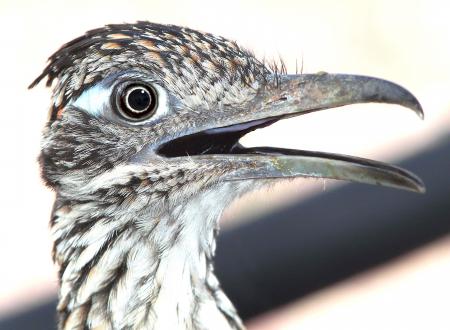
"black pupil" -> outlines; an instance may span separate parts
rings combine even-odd
[[[151,103],[151,96],[148,90],[147,90],[143,88],[135,88],[135,89],[131,91],[128,95],[127,100],[127,102],[131,111],[140,112],[147,110]]]
[[[125,118],[125,119],[137,121],[138,120],[142,120],[150,117],[154,112],[157,107],[157,95],[154,89],[150,86],[138,84],[131,85],[128,85],[119,91],[116,106],[117,104],[118,109]]]

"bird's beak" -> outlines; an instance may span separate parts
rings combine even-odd
[[[188,155],[196,161],[215,161],[235,164],[235,170],[225,173],[223,179],[227,181],[276,178],[311,177],[345,180],[394,187],[423,193],[426,189],[420,179],[410,172],[394,166],[366,159],[329,153],[264,147],[256,148],[244,148],[238,143],[241,137],[252,130],[266,126],[284,118],[351,104],[372,102],[396,104],[411,109],[423,119],[423,111],[417,99],[409,92],[399,85],[380,79],[362,76],[335,74],[279,75],[276,82],[266,84],[259,88],[254,98],[238,111],[228,114],[226,118],[217,118],[211,121],[208,127],[165,143],[158,151],[163,157],[182,157]]]

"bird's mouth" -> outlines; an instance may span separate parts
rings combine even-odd
[[[361,76],[320,74],[310,75],[286,76],[275,89],[263,89],[246,108],[249,112],[235,120],[231,117],[229,125],[223,125],[223,121],[199,131],[179,137],[165,143],[158,148],[158,155],[168,158],[183,157],[189,156],[198,160],[228,161],[242,164],[242,166],[232,174],[225,177],[226,181],[239,180],[296,177],[305,177],[328,178],[382,185],[419,192],[425,191],[422,181],[413,174],[401,168],[372,160],[344,155],[322,152],[266,147],[245,148],[239,142],[240,138],[251,131],[268,126],[284,118],[349,104],[373,102],[398,104],[409,108],[423,118],[422,108],[416,98],[409,92],[400,86],[387,81],[375,78]]]
[[[277,117],[272,117],[264,119],[253,120],[248,122],[221,127],[208,129],[200,132],[180,137],[162,145],[159,150],[159,154],[168,158],[188,156],[223,154],[257,154],[259,148],[245,148],[239,143],[239,139],[246,134],[254,130],[271,125],[282,118],[282,116]]]

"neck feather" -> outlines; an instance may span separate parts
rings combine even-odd
[[[196,195],[182,205],[174,206],[166,203],[152,204],[137,211],[116,212],[112,206],[93,201],[79,202],[58,197],[55,206],[51,225],[54,239],[54,259],[60,267],[60,300],[58,306],[60,329],[243,329],[243,325],[231,303],[222,291],[214,274],[212,261],[215,249],[215,240],[218,230],[217,221],[223,209],[223,205],[227,205],[238,195],[242,194],[249,187],[224,184]]]

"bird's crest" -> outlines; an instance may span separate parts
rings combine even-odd
[[[203,33],[187,28],[170,25],[164,25],[146,22],[139,22],[135,24],[116,24],[89,31],[84,35],[65,44],[49,58],[49,62],[45,69],[28,87],[32,88],[47,76],[46,86],[51,86],[54,81],[59,81],[54,88],[52,120],[56,115],[56,111],[65,106],[70,99],[79,96],[82,91],[114,72],[133,68],[146,69],[163,81],[173,82],[174,77],[183,77],[187,85],[192,81],[201,79],[205,81],[205,86],[211,86],[225,79],[230,84],[237,82],[249,85],[258,77],[264,76],[268,71],[264,65],[260,62],[248,51],[239,47],[235,42],[207,33]]]

